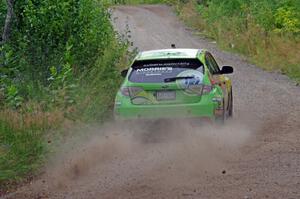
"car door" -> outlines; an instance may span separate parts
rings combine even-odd
[[[223,91],[225,108],[227,109],[228,107],[229,102],[228,88],[228,84],[230,84],[228,77],[227,79],[222,73],[221,75],[221,71],[217,63],[213,57],[208,51],[205,56],[206,64],[211,74],[211,79],[214,83],[215,85],[219,85]]]

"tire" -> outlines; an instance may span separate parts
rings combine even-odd
[[[233,117],[233,92],[231,87],[230,98],[230,103],[228,113],[228,117],[231,118]]]
[[[225,102],[223,98],[223,112],[221,116],[216,117],[216,123],[222,125],[224,125],[227,117],[227,112],[225,106]]]

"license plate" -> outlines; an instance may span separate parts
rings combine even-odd
[[[156,96],[157,100],[161,101],[162,100],[175,100],[176,98],[176,92],[174,91],[158,91],[156,94]]]

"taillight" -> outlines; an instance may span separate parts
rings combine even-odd
[[[215,80],[211,77],[209,77],[209,79],[211,83],[211,85],[212,85],[216,84]]]
[[[120,93],[121,92],[123,96],[129,96],[130,94],[129,92],[129,88],[127,87],[123,87],[120,89]]]
[[[144,90],[142,89],[144,88],[136,87],[123,87],[119,90],[121,91],[122,95],[126,96],[130,96],[132,97],[137,95]]]

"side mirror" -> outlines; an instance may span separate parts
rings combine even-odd
[[[127,76],[128,70],[129,69],[124,69],[126,70],[121,71],[121,76],[125,78]]]
[[[221,70],[221,74],[230,74],[234,72],[234,71],[233,67],[229,66],[223,66]]]

